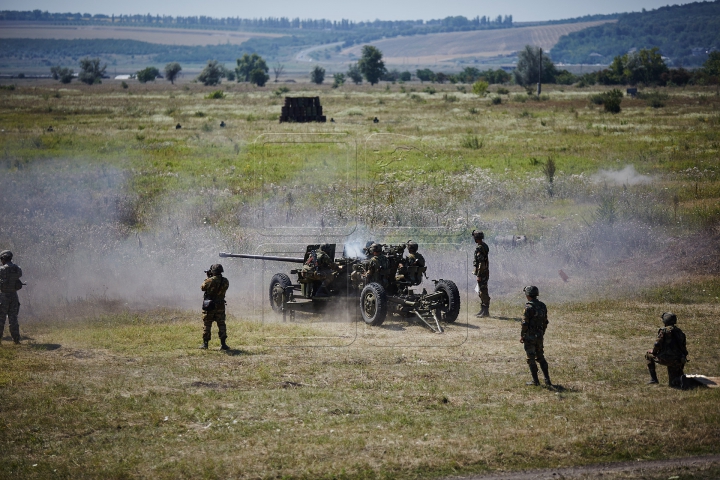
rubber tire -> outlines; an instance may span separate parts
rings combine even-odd
[[[277,298],[277,295],[281,295],[284,293],[284,289],[293,285],[290,279],[286,274],[280,273],[276,273],[271,280],[269,290],[269,299],[270,305],[273,311],[279,314],[282,314],[282,297]]]
[[[435,292],[441,291],[445,293],[446,297],[445,306],[437,311],[440,320],[448,323],[452,323],[456,321],[460,312],[460,297],[458,288],[454,282],[450,280],[439,280],[435,287]]]
[[[361,292],[359,306],[362,317],[366,324],[373,326],[378,326],[383,323],[387,315],[387,310],[388,304],[386,291],[382,285],[373,282],[365,286]]]

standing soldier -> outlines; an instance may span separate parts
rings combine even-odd
[[[477,278],[477,282],[481,304],[481,308],[475,317],[490,317],[489,311],[490,297],[488,292],[489,270],[489,246],[483,241],[484,237],[484,232],[473,230],[472,234],[473,238],[477,245],[474,255],[474,274]]]
[[[688,352],[686,348],[686,337],[679,327],[676,326],[677,318],[675,314],[667,312],[660,316],[665,327],[658,330],[656,341],[652,350],[648,351],[645,356],[648,368],[651,378],[649,384],[655,384],[659,383],[657,377],[655,364],[658,363],[667,367],[670,387],[682,388],[682,378],[684,374],[684,366],[687,361]]]
[[[418,252],[418,244],[410,239],[406,244],[408,249],[408,256],[402,260],[398,269],[396,279],[400,281],[405,280],[410,282],[415,285],[422,283],[422,276],[426,263],[423,255]]]
[[[218,326],[218,333],[221,343],[221,350],[229,350],[226,341],[227,335],[226,330],[225,295],[229,287],[229,283],[228,279],[222,276],[224,270],[221,264],[213,264],[208,271],[205,272],[208,278],[202,284],[201,289],[204,293],[203,310],[203,342],[200,348],[207,349],[211,336],[211,331],[212,323],[216,322]]]
[[[22,276],[22,271],[20,267],[11,262],[13,256],[12,252],[8,250],[5,250],[0,253],[0,338],[2,339],[6,317],[9,322],[9,327],[11,336],[15,344],[20,344],[20,336],[18,318],[20,304],[18,298],[17,291],[21,289],[23,284],[20,280]]]
[[[544,347],[543,342],[546,329],[549,322],[547,316],[547,309],[545,304],[537,299],[540,290],[535,286],[526,286],[523,291],[525,293],[527,301],[521,326],[521,335],[520,342],[524,344],[527,360],[532,376],[532,381],[527,383],[527,385],[539,386],[537,362],[539,363],[543,373],[545,385],[551,386],[547,362],[544,356]]]

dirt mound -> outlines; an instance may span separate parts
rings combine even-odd
[[[720,224],[701,232],[673,241],[669,247],[659,253],[653,264],[679,272],[685,272],[697,275],[720,275]]]

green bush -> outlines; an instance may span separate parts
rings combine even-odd
[[[618,89],[614,89],[603,93],[591,95],[589,98],[590,102],[597,105],[603,105],[606,112],[615,113],[619,113],[621,109],[620,105],[624,94]]]
[[[509,93],[510,93],[508,89],[504,87],[498,87],[496,91],[497,94],[500,95],[509,95]]]
[[[466,135],[461,141],[461,147],[470,149],[477,150],[483,147],[483,141],[478,138],[477,135]]]
[[[220,90],[216,90],[207,95],[205,98],[210,99],[222,99],[226,96],[224,92]]]
[[[489,88],[489,83],[485,81],[481,80],[479,80],[474,83],[473,82],[472,89],[473,93],[479,96],[483,97],[487,94],[488,86]]]
[[[661,108],[665,106],[665,102],[669,99],[669,94],[655,90],[650,92],[638,92],[637,98],[646,101],[647,105],[653,108]]]
[[[494,105],[498,105],[502,103],[502,101],[501,97],[497,96],[494,96],[491,101],[492,104]]]

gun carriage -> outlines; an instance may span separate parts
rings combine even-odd
[[[268,296],[272,311],[294,320],[296,312],[315,314],[321,313],[331,304],[347,303],[351,310],[357,309],[367,325],[380,326],[389,315],[398,317],[418,319],[435,333],[443,333],[442,323],[455,323],[460,311],[460,296],[456,284],[450,280],[432,280],[435,289],[431,292],[420,287],[423,277],[427,278],[426,267],[413,265],[403,255],[406,245],[382,245],[383,254],[387,259],[387,267],[380,270],[372,282],[367,274],[371,262],[370,245],[370,241],[359,256],[350,256],[345,245],[341,258],[335,258],[335,244],[325,244],[323,250],[330,258],[334,266],[323,281],[313,274],[313,256],[320,250],[321,244],[307,245],[304,257],[293,257],[239,254],[221,252],[219,256],[223,258],[241,258],[302,264],[303,268],[291,269],[289,273],[297,279],[293,282],[286,273],[275,273],[270,282]]]

